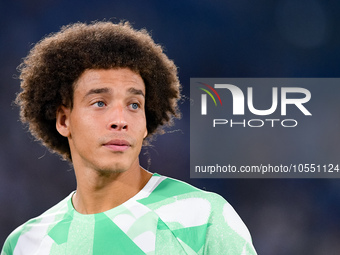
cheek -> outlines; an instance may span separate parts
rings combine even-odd
[[[98,125],[98,121],[94,121],[91,117],[84,113],[77,113],[76,117],[72,118],[71,118],[70,122],[71,126],[70,124],[71,130],[70,128],[71,134],[71,135],[79,137],[91,137],[91,133],[93,136],[94,127],[95,127],[94,123],[97,123]]]
[[[141,131],[143,135],[143,139],[146,138],[146,137],[148,133],[147,128],[146,119],[144,118],[142,126],[144,128],[140,129],[143,131]]]
[[[143,138],[146,138],[148,134],[147,128],[146,126],[144,130],[144,134]]]
[[[144,119],[137,122],[133,123],[133,126],[131,126],[131,130],[135,130],[136,138],[142,142],[147,135],[148,134],[147,130],[146,123],[145,119]]]

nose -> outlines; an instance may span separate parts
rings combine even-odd
[[[119,107],[115,107],[110,113],[108,127],[111,130],[121,131],[126,130],[128,129],[128,125],[124,116],[124,111],[123,107],[117,106]]]
[[[122,130],[127,129],[127,124],[124,122],[118,122],[116,123],[111,125],[111,128],[117,130]]]

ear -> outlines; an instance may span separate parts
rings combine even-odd
[[[70,109],[63,105],[62,105],[58,107],[56,114],[56,128],[59,133],[63,136],[65,137],[69,137],[71,133],[69,124],[70,114],[71,110]]]

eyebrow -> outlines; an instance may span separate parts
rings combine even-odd
[[[111,90],[112,89],[104,87],[106,88],[100,88],[92,89],[87,92],[84,97],[85,98],[91,95],[96,94],[106,94],[111,92]],[[132,87],[128,89],[129,94],[140,95],[144,97],[146,97],[145,96],[142,90],[140,90]]]
[[[84,97],[85,98],[90,95],[95,94],[97,94],[110,93],[111,89],[109,88],[98,88],[96,89],[92,89],[88,91]]]
[[[144,98],[145,96],[142,90],[136,89],[132,87],[133,88],[129,88],[128,91],[129,93],[137,95],[142,95]]]

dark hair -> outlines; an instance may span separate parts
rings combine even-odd
[[[20,115],[23,122],[28,123],[30,132],[47,147],[67,159],[71,160],[70,150],[67,138],[60,135],[56,129],[56,113],[59,106],[63,104],[72,108],[74,84],[83,72],[88,69],[130,68],[141,76],[145,84],[146,90],[146,99],[145,109],[147,125],[148,138],[157,132],[162,132],[161,126],[165,124],[171,124],[172,117],[180,117],[177,104],[180,94],[180,86],[177,74],[177,69],[173,62],[164,54],[161,46],[155,43],[146,30],[134,30],[128,22],[116,24],[109,22],[95,22],[90,24],[78,23],[62,27],[60,32],[47,36],[35,45],[19,67],[22,91],[17,95],[16,102],[20,107]]]

